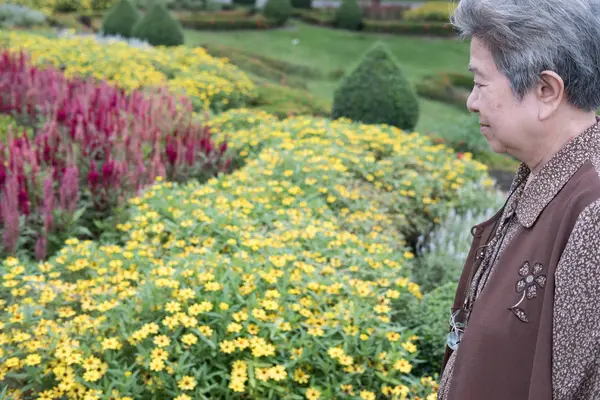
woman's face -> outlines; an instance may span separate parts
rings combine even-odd
[[[474,87],[467,101],[467,108],[472,112],[479,114],[481,132],[487,140],[492,150],[498,153],[509,153],[519,158],[532,145],[529,132],[533,133],[534,124],[537,120],[536,103],[535,95],[526,95],[521,102],[514,96],[508,78],[497,69],[490,51],[479,39],[473,38],[471,42],[469,68],[474,74]]]

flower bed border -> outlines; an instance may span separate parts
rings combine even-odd
[[[182,26],[185,28],[197,30],[261,30],[277,28],[283,26],[260,15],[244,15],[234,14],[229,16],[225,15],[204,14],[191,14],[187,16],[179,15],[178,18]]]
[[[373,20],[367,19],[363,21],[361,31],[373,33],[383,33],[409,35],[423,35],[441,37],[455,37],[456,35],[452,27],[449,23],[437,22],[422,22]],[[330,15],[326,15],[321,12],[312,10],[300,10],[296,9],[293,16],[306,23],[314,25],[336,28]]]

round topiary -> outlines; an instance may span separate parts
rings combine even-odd
[[[182,45],[184,41],[183,31],[179,22],[172,16],[161,2],[157,2],[153,4],[145,15],[133,29],[132,36],[146,41],[154,46],[173,46]]]
[[[132,27],[137,23],[138,23],[141,17],[137,10],[129,0],[120,0],[111,10],[104,19],[102,29],[104,35],[120,35],[126,37],[131,37],[132,31]]]
[[[292,16],[293,10],[290,0],[268,0],[263,9],[263,13],[265,17],[274,22],[282,25]]]
[[[389,51],[382,43],[378,42],[365,53],[361,61],[354,69],[344,76],[334,94],[332,110],[332,119],[343,117],[369,124],[375,124],[382,123],[395,126],[405,130],[411,131],[418,122],[420,109],[419,103],[413,88],[404,76],[400,67],[395,59]]]
[[[337,9],[334,21],[335,26],[343,29],[354,30],[359,30],[362,26],[362,12],[356,0],[343,0],[342,4]]]

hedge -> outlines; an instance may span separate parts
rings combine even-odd
[[[419,22],[397,21],[387,21],[365,20],[363,28],[364,32],[390,33],[399,34],[426,35],[445,36],[455,36],[455,33],[451,25],[447,23],[433,23]]]
[[[292,0],[291,3],[294,8],[305,9],[312,9],[312,0]]]
[[[384,21],[369,19],[363,19],[362,31],[369,32],[414,35],[425,35],[449,37],[455,36],[455,32],[449,23],[437,22],[423,22],[401,21]],[[334,15],[326,12],[311,10],[295,10],[294,16],[304,22],[315,25],[323,26],[334,27]]]
[[[179,21],[184,28],[199,30],[219,30],[264,29],[269,29],[281,26],[282,25],[270,20],[261,15],[243,16],[235,15],[229,18],[225,18],[221,16],[215,17],[214,15],[206,14],[192,15],[187,16],[179,15]]]
[[[471,76],[457,73],[446,73],[443,72],[426,76],[416,85],[416,89],[419,95],[432,100],[441,101],[458,107],[464,110],[466,101],[473,84]]]
[[[315,25],[332,26],[333,24],[332,22],[335,14],[329,14],[318,11],[309,10],[295,9],[293,16],[307,23]]]

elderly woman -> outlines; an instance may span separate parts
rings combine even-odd
[[[479,114],[481,131],[495,152],[511,154],[522,162],[516,174],[504,207],[491,219],[472,228],[473,242],[455,297],[438,399],[447,400],[600,400],[600,123],[595,111],[600,107],[600,0],[461,0],[450,20],[461,37],[470,39],[470,69],[474,75],[474,87],[467,102],[468,110]]]

